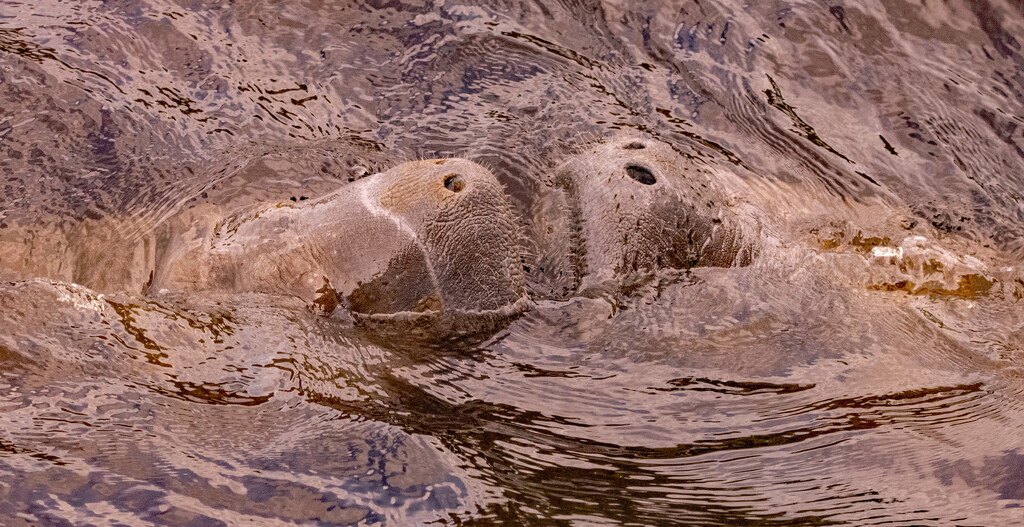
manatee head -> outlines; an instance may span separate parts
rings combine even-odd
[[[625,137],[600,144],[573,157],[556,170],[554,185],[562,195],[568,214],[566,236],[569,252],[566,258],[578,290],[633,274],[666,268],[687,269],[698,266],[740,266],[750,264],[753,249],[750,224],[729,207],[726,193],[713,173],[662,143],[645,138]]]
[[[350,233],[372,243],[366,250],[387,255],[387,261],[378,261],[378,271],[363,277],[345,298],[354,314],[377,320],[443,315],[449,319],[466,319],[500,317],[516,314],[525,308],[526,292],[516,222],[503,188],[491,172],[479,164],[463,159],[451,158],[408,162],[359,182],[366,185],[358,189],[362,206],[368,211],[373,227]]]

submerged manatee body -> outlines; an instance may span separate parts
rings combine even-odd
[[[165,250],[164,264],[157,263],[150,291],[176,291],[253,292],[296,296],[308,302],[347,306],[355,315],[373,319],[416,318],[443,315],[470,317],[500,317],[513,315],[525,308],[526,293],[515,222],[501,185],[487,169],[463,158],[408,162],[356,182],[314,201],[276,206],[236,214],[205,228],[194,228]]]
[[[562,286],[563,292],[579,292],[595,286],[620,282],[629,276],[665,269],[687,269],[699,266],[727,267],[749,265],[759,244],[759,228],[756,220],[742,216],[729,205],[727,194],[713,175],[665,144],[647,138],[621,137],[592,147],[571,158],[558,168],[554,177],[552,196],[535,214],[540,250],[540,265],[552,269],[565,269],[560,275],[571,277],[572,285]],[[561,210],[565,218],[552,220]]]
[[[932,225],[914,220],[911,208],[897,198],[883,193],[850,198],[816,191],[809,184],[765,185],[739,177],[729,166],[711,164],[686,156],[669,145],[647,137],[620,136],[592,146],[562,163],[554,173],[551,196],[534,212],[536,236],[541,240],[539,266],[563,271],[548,285],[556,298],[628,289],[664,269],[719,268],[757,266],[773,271],[808,272],[851,287],[884,292],[902,291],[914,295],[972,298],[998,291],[1016,295],[1015,261],[989,249],[944,236]]]

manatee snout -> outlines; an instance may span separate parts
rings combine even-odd
[[[442,159],[408,162],[352,183],[320,199],[296,204],[288,203],[237,214],[219,222],[208,236],[192,241],[185,255],[170,262],[159,275],[158,287],[174,290],[210,290],[291,295],[332,310],[343,305],[358,317],[381,321],[400,319],[506,317],[524,310],[526,295],[516,224],[502,186],[486,168],[465,159]]]
[[[445,159],[410,163],[396,167],[399,177],[382,177],[367,196],[371,209],[379,206],[377,213],[395,223],[399,241],[403,231],[409,236],[382,273],[358,284],[349,296],[352,309],[359,313],[387,316],[393,313],[412,313],[438,311],[467,316],[483,315],[521,310],[526,297],[519,246],[517,225],[502,186],[488,170],[480,165],[464,159]]]
[[[622,138],[598,145],[566,161],[555,173],[551,199],[540,199],[529,232],[531,263],[524,262],[517,221],[501,184],[487,168],[465,159],[424,160],[400,164],[384,172],[359,180],[317,200],[283,204],[237,213],[206,228],[192,227],[191,238],[161,249],[167,258],[158,258],[153,290],[253,292],[296,296],[328,313],[344,308],[363,321],[447,321],[439,329],[486,327],[480,320],[505,320],[525,310],[529,297],[523,268],[538,269],[529,282],[530,291],[543,297],[567,297],[595,287],[624,282],[627,277],[663,269],[688,269],[700,266],[739,266],[751,263],[758,226],[732,209],[718,174],[657,141],[644,138]]]
[[[569,252],[566,259],[578,291],[630,275],[668,268],[685,269],[700,266],[730,267],[750,264],[752,248],[749,222],[740,217],[728,204],[727,194],[709,171],[662,143],[644,138],[620,138],[596,146],[572,158],[558,168],[554,177],[555,191],[561,194],[567,214],[565,239]]]

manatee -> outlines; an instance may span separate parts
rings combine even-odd
[[[563,292],[580,292],[592,287],[622,282],[630,277],[663,269],[688,269],[699,266],[729,267],[749,265],[758,248],[758,221],[734,211],[726,192],[711,172],[662,143],[647,138],[621,137],[592,147],[570,158],[556,170],[553,179],[552,199],[542,201],[535,213],[536,236],[541,239],[539,266],[549,269],[564,268],[563,277],[571,276],[572,285],[562,285]],[[559,210],[564,211],[565,221],[553,221]]]
[[[294,296],[328,311],[343,305],[358,317],[375,320],[412,319],[444,315],[467,318],[512,316],[524,310],[527,299],[516,223],[501,185],[489,170],[469,160],[453,158],[408,162],[359,180],[319,199],[266,206],[239,212],[215,222],[197,220],[197,214],[178,222],[191,225],[187,233],[161,241],[149,292],[249,292]]]
[[[915,295],[973,298],[996,290],[995,283],[1012,284],[1015,278],[1012,262],[980,247],[956,243],[956,239],[942,239],[933,227],[908,220],[913,215],[908,206],[889,196],[870,196],[851,201],[796,183],[765,185],[740,179],[728,166],[708,164],[678,152],[669,145],[647,137],[620,136],[590,147],[564,161],[553,173],[551,195],[534,210],[534,236],[541,240],[538,267],[562,273],[548,284],[556,298],[628,289],[661,270],[706,267],[728,268],[755,265],[770,269],[802,269],[877,291],[902,291]],[[971,256],[986,253],[989,264]],[[819,225],[823,211],[830,225]]]

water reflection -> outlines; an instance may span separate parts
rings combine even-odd
[[[921,5],[905,2],[854,5],[709,2],[443,4],[411,2],[266,3],[202,6],[178,2],[4,3],[0,23],[0,411],[0,523],[315,524],[613,524],[634,525],[1009,524],[1020,520],[1024,405],[1020,385],[1024,170],[1021,54],[1024,14],[1016,3],[987,1]],[[556,168],[569,156],[622,133],[656,141],[720,179],[732,201],[761,221],[761,256],[745,268],[683,270],[636,277],[625,286],[575,294],[537,262],[537,241],[523,235],[535,298],[530,310],[495,335],[427,343],[320,313],[292,300],[258,295],[146,296],[146,271],[134,267],[160,226],[186,225],[191,210],[313,198],[410,158],[458,155],[486,164],[504,184],[526,233],[538,231]],[[127,277],[132,290],[107,292],[75,285]]]

